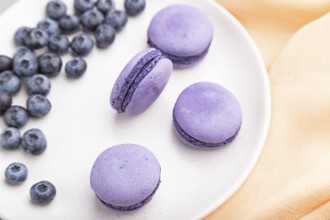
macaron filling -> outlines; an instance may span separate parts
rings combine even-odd
[[[227,144],[231,142],[235,139],[238,134],[241,127],[240,126],[234,134],[234,135],[221,142],[215,143],[208,143],[198,140],[195,138],[191,136],[182,129],[178,123],[174,115],[173,116],[173,120],[174,126],[179,135],[182,139],[188,143],[192,144],[194,146],[204,148],[214,148],[222,146]]]
[[[157,185],[150,195],[145,198],[145,199],[140,202],[139,203],[128,206],[118,206],[110,204],[102,200],[101,198],[97,196],[97,197],[102,204],[109,208],[119,211],[132,211],[137,209],[149,202],[152,198],[153,196],[156,192],[159,187],[161,181],[159,179],[159,181]]]
[[[151,60],[145,65],[141,68],[140,72],[134,80],[132,84],[130,86],[126,94],[122,104],[121,107],[122,109],[120,110],[124,111],[130,102],[134,93],[136,89],[139,85],[142,80],[148,75],[153,68],[157,65],[158,61],[166,57],[162,55],[159,55]]]
[[[208,52],[210,45],[203,51],[201,53],[191,56],[178,56],[168,53],[163,50],[159,48],[149,39],[148,40],[148,44],[152,47],[159,49],[163,55],[169,59],[173,62],[173,64],[179,65],[188,66],[192,64],[196,63],[204,58]]]
[[[126,107],[127,107],[130,102],[135,91],[139,84],[157,64],[159,60],[166,57],[158,50],[153,50],[148,53],[142,58],[140,59],[129,74],[121,88],[120,94],[118,96],[114,101],[112,104],[119,114],[120,113],[125,112]]]

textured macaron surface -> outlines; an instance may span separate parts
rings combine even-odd
[[[152,60],[157,56],[161,55],[159,51],[153,48],[149,48],[139,53],[132,58],[126,65],[119,75],[113,87],[110,99],[111,105],[119,112],[123,112],[122,105],[128,91],[135,79],[139,74],[141,69]]]
[[[162,56],[157,62],[154,66],[150,66],[153,70],[148,72],[147,68],[145,73],[141,73],[141,79],[143,76],[143,80],[133,86],[132,87],[131,98],[127,99],[128,103],[123,103],[124,106],[126,106],[125,111],[131,115],[135,115],[141,113],[147,108],[157,99],[164,89],[169,79],[173,69],[173,65],[170,60]],[[145,75],[146,72],[149,73]]]
[[[235,138],[242,124],[242,113],[240,105],[238,101],[231,92],[219,84],[208,82],[199,82],[187,87],[179,96],[175,104],[173,115],[174,125],[181,138],[193,146],[202,147],[209,147],[209,148],[221,146],[230,142]]]
[[[153,48],[149,48],[139,53],[130,60],[119,75],[112,90],[110,100],[112,107],[120,113],[122,112],[126,112],[131,115],[139,114],[149,107],[158,97],[165,87],[171,74],[173,67],[172,62],[161,54],[159,50]]]
[[[150,200],[150,196],[152,196],[159,185],[160,181],[160,174],[161,170],[159,162],[152,152],[151,152],[146,148],[139,145],[131,144],[123,144],[121,145],[117,145],[107,149],[98,156],[93,166],[90,178],[91,186],[97,196],[106,206],[120,210],[131,210],[139,207]]]
[[[149,44],[153,45],[160,49],[163,52],[173,56],[184,57],[203,55],[208,48],[213,38],[213,28],[211,23],[207,16],[201,11],[193,6],[182,4],[173,4],[159,11],[153,18],[150,23],[148,30],[148,38]]]

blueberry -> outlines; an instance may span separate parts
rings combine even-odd
[[[34,95],[39,94],[45,96],[48,94],[51,88],[51,83],[48,77],[44,75],[40,74],[36,74],[31,77],[28,78],[26,84],[26,89],[28,94],[30,95]]]
[[[7,92],[11,95],[13,95],[17,93],[20,90],[21,86],[21,79],[11,71],[7,70],[1,73],[0,74],[0,90],[6,91]]]
[[[14,59],[17,57],[22,57],[27,55],[31,55],[32,54],[36,56],[36,53],[32,50],[24,46],[20,47],[19,47],[17,51],[15,53],[13,57],[14,57]]]
[[[31,76],[37,72],[38,68],[37,58],[36,54],[32,51],[25,47],[21,47],[14,55],[13,62],[13,67],[14,71],[18,76],[22,77],[26,77]]]
[[[106,48],[111,45],[114,41],[116,36],[116,33],[113,27],[109,25],[105,24],[100,24],[94,33],[95,38],[97,47],[100,48]]]
[[[38,57],[38,64],[40,73],[45,75],[49,77],[53,77],[58,75],[59,74],[62,67],[62,60],[57,54],[50,52],[46,52]]]
[[[20,27],[15,33],[14,37],[15,43],[19,46],[25,46],[24,40],[23,37],[26,33],[27,32],[31,29],[28,27],[22,26],[24,27]]]
[[[50,203],[55,198],[56,194],[56,190],[55,186],[51,183],[47,181],[40,181],[32,186],[30,189],[30,194],[32,202],[39,205],[46,205]]]
[[[92,0],[74,0],[74,6],[75,10],[79,13],[83,13],[88,10],[92,9],[94,6],[94,1]]]
[[[28,121],[29,117],[28,113],[26,109],[20,106],[10,106],[4,114],[4,121],[7,126],[11,127],[20,128],[24,126]]]
[[[13,150],[18,149],[19,146],[21,141],[21,137],[20,133],[18,129],[13,127],[8,127],[3,130],[0,135],[0,146],[5,149],[9,150]]]
[[[100,11],[105,15],[111,10],[115,10],[115,2],[114,4],[113,0],[97,0],[97,2],[95,4],[96,8]]]
[[[23,38],[25,46],[29,48],[34,50],[36,49],[40,49],[46,46],[48,46],[47,45],[49,41],[49,36],[46,31],[43,30],[39,28],[35,28],[28,30],[23,36]]]
[[[67,77],[72,78],[78,78],[82,76],[86,71],[87,67],[87,63],[86,62],[83,58],[79,57],[76,57],[70,60],[66,63],[65,70]]]
[[[0,90],[0,115],[1,115],[11,106],[12,102],[12,97],[8,92]]]
[[[79,31],[80,27],[80,21],[78,17],[74,15],[64,15],[59,21],[59,25],[63,33],[68,34],[72,34],[78,31]]]
[[[12,70],[13,61],[10,57],[2,55],[0,55],[0,72],[2,72],[6,70]]]
[[[46,115],[50,112],[51,108],[51,104],[50,102],[45,96],[41,95],[32,95],[28,97],[27,102],[27,109],[29,114],[33,117],[40,118]]]
[[[58,34],[56,35],[52,35],[49,40],[48,47],[48,48],[50,51],[59,55],[63,55],[68,52],[70,44],[68,37],[66,35],[62,35]]]
[[[127,15],[124,11],[116,10],[110,10],[107,14],[105,19],[105,23],[106,23],[112,26],[118,32],[122,30],[126,24],[128,19],[127,16]]]
[[[92,9],[83,13],[80,18],[82,26],[88,30],[90,31],[94,31],[95,30],[97,26],[103,22],[104,18],[103,14],[98,10],[96,9]]]
[[[74,53],[79,56],[85,56],[89,54],[92,50],[94,46],[94,43],[92,39],[88,34],[84,33],[80,33],[74,37],[71,43],[71,48]]]
[[[48,2],[48,3],[46,7],[46,14],[51,18],[57,20],[64,16],[65,15],[67,11],[67,7],[64,2],[63,2],[60,0],[55,0]]]
[[[7,183],[11,185],[17,185],[21,184],[26,180],[28,175],[28,171],[27,167],[24,164],[16,162],[11,164],[6,168],[5,173],[5,178]]]
[[[124,5],[125,9],[127,14],[131,16],[135,16],[141,13],[145,8],[146,4],[145,0],[125,0]]]
[[[45,31],[46,31],[49,36],[60,33],[60,28],[58,22],[54,20],[49,18],[46,18],[42,20],[37,24],[37,28],[41,29]]]
[[[36,128],[35,128],[25,131],[24,133],[21,140],[21,146],[23,149],[25,151],[33,155],[39,155],[43,153],[46,150],[47,146],[47,142],[45,136],[42,131]]]

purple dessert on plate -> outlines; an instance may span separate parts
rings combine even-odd
[[[149,202],[157,190],[160,184],[160,179],[161,167],[155,155],[146,148],[135,144],[121,144],[109,148],[101,153],[96,160],[93,166],[90,177],[90,184],[96,195],[103,205],[109,208],[119,211],[129,211],[137,209]]]
[[[145,111],[159,96],[165,87],[169,79],[172,72],[173,66],[172,62],[164,56],[161,53],[158,49],[152,48],[148,48],[132,58],[122,71],[116,81],[111,93],[110,101],[113,108],[119,113],[125,112],[130,115],[136,115]]]
[[[189,67],[197,63],[203,59],[207,53],[213,37],[213,28],[211,23],[207,16],[200,10],[191,5],[181,4],[173,4],[159,11],[152,19],[149,25],[148,32],[148,44],[152,47],[158,48],[165,55],[172,60],[175,68],[184,68]]]
[[[199,82],[187,87],[179,96],[175,104],[173,111],[173,120],[174,126],[179,137],[187,144],[196,148],[203,149],[213,149],[227,144],[233,141],[238,134],[242,123],[242,111],[239,103],[232,93],[222,86],[215,83],[207,82]]]

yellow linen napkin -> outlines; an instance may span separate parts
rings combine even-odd
[[[262,53],[269,71],[272,96],[272,114],[270,130],[263,152],[256,166],[247,180],[237,192],[224,204],[208,216],[204,220],[287,220],[301,219],[306,220],[330,220],[330,12],[330,0],[216,0],[234,14],[248,30]]]

